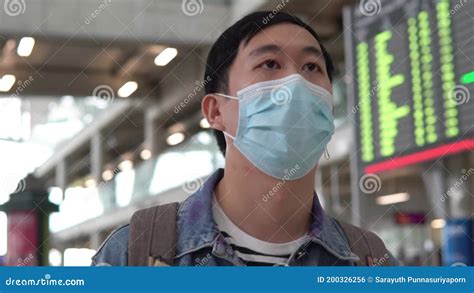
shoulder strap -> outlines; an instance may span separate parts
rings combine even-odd
[[[177,228],[177,215],[178,203],[175,202],[140,210],[134,213],[130,221],[129,232],[128,255],[128,266],[172,266],[174,263],[175,249],[177,238],[176,232]]]
[[[361,266],[389,266],[389,259],[390,255],[383,242],[378,236],[371,232],[357,227],[339,220],[336,221],[343,231],[348,241],[351,251],[359,257],[360,261],[356,262],[356,265]]]

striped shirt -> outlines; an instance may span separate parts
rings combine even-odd
[[[286,264],[291,254],[295,251],[303,244],[309,240],[309,236],[305,235],[295,240],[284,243],[274,243],[263,241],[252,236],[242,230],[228,218],[213,195],[213,217],[221,233],[240,259],[248,266],[263,266],[282,265]]]

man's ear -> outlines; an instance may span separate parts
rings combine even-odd
[[[221,114],[221,107],[223,102],[222,99],[212,94],[207,94],[209,95],[204,96],[201,103],[201,108],[203,115],[211,126],[211,128],[222,131],[226,130],[223,124],[223,120]]]

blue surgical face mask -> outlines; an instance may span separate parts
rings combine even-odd
[[[311,83],[298,74],[292,74],[282,79],[260,82],[247,87],[237,92],[237,97],[217,93],[217,95],[239,100],[239,123],[235,137],[225,131],[224,134],[233,139],[234,146],[257,168],[266,174],[279,179],[294,180],[302,177],[315,167],[324,151],[334,131],[334,124],[332,112],[332,96],[328,91],[321,87]]]

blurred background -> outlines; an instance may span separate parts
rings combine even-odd
[[[113,229],[128,222],[135,210],[159,204],[183,200],[194,192],[215,169],[225,165],[208,124],[201,114],[200,102],[207,81],[202,77],[209,47],[224,30],[244,15],[257,10],[269,10],[269,17],[280,11],[288,11],[300,17],[315,29],[335,61],[336,75],[333,83],[337,130],[328,147],[330,158],[320,160],[315,187],[327,214],[374,231],[379,234],[396,257],[405,265],[474,265],[473,225],[474,205],[474,103],[471,97],[474,91],[474,0],[322,0],[318,1],[218,0],[1,0],[0,13],[0,265],[19,266],[86,266],[100,244]]]

